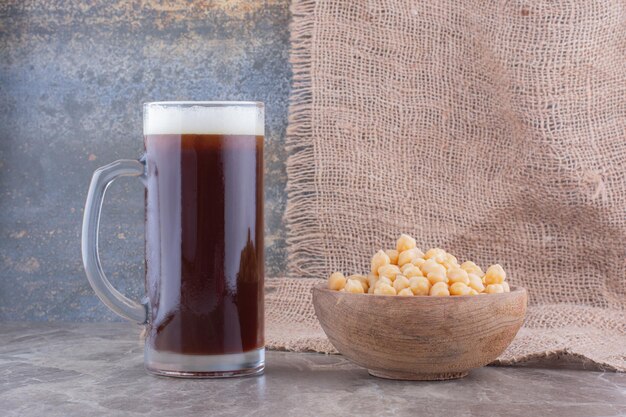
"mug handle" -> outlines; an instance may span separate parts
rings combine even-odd
[[[104,197],[107,188],[117,178],[123,176],[135,176],[145,180],[145,165],[139,160],[118,160],[96,170],[92,177],[85,206],[82,228],[82,258],[87,277],[91,286],[101,301],[117,314],[127,319],[143,324],[147,323],[148,313],[147,302],[142,303],[129,299],[113,287],[107,278],[101,266],[98,249],[98,237],[100,216]]]

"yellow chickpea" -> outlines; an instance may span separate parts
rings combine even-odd
[[[485,293],[489,294],[500,293],[504,293],[504,289],[502,285],[500,284],[489,284],[485,289]]]
[[[409,279],[409,287],[414,295],[429,295],[430,290],[431,286],[430,281],[425,277],[421,276],[417,276]]]
[[[399,296],[413,296],[413,293],[410,288],[405,288],[401,290],[396,294]]]
[[[406,271],[410,270],[411,268],[415,268],[414,264],[408,263],[401,266],[400,269],[403,275],[404,275]]]
[[[469,294],[472,289],[462,282],[456,282],[449,286],[449,291],[451,295],[459,296],[460,295],[469,295]]]
[[[412,261],[412,263],[413,265],[419,268],[422,265],[427,261],[423,258],[417,258]]]
[[[455,268],[459,268],[459,266],[457,264],[451,263],[447,261],[445,261],[441,263],[446,269],[447,270],[453,269]]]
[[[391,264],[397,265],[398,261],[399,252],[396,250],[390,249],[392,250],[385,250],[385,252],[389,258]]]
[[[461,269],[465,270],[468,274],[474,274],[482,278],[484,275],[484,273],[480,267],[473,262],[471,261],[467,261],[460,265]]]
[[[443,262],[446,258],[446,254],[447,254],[445,250],[438,248],[431,248],[433,249],[429,249],[424,255],[425,260],[434,259],[438,262]]]
[[[506,273],[500,264],[496,264],[489,267],[486,272],[483,278],[485,284],[489,285],[492,284],[501,284],[506,278]]]
[[[353,279],[348,279],[346,283],[344,288],[346,292],[353,293],[364,293],[364,289],[362,284],[359,280]]]
[[[409,287],[409,281],[405,276],[401,275],[397,275],[395,280],[393,284],[394,289],[398,292],[404,289]]]
[[[347,280],[356,280],[360,282],[363,287],[364,291],[367,292],[369,288],[369,283],[367,278],[363,275],[357,274],[355,274],[348,277],[347,276]]]
[[[449,289],[447,284],[443,282],[436,282],[431,288],[429,294],[431,296],[450,296],[450,294]]]
[[[382,285],[378,285],[374,292],[375,295],[396,295],[396,290],[391,286],[387,284],[380,284]]]
[[[406,268],[406,269],[403,273],[403,275],[410,279],[410,278],[418,276],[423,276],[423,274],[420,269],[414,266],[411,268]]]
[[[469,272],[468,276],[469,282],[469,286],[473,289],[479,293],[483,292],[485,288],[481,278],[477,275]]]
[[[441,265],[438,265],[438,268],[435,268],[431,270],[432,271],[427,274],[427,277],[430,282],[433,286],[436,282],[440,282],[447,283],[448,281],[446,269]]]
[[[415,239],[410,236],[406,234],[402,234],[397,241],[396,249],[398,253],[402,253],[402,252],[416,247],[416,243]]]
[[[418,250],[417,248],[413,248],[408,250],[407,250],[400,253],[398,257],[398,266],[403,266],[403,265],[412,263],[413,260],[419,258],[418,254]]]
[[[392,286],[393,284],[391,280],[389,278],[385,277],[380,277],[376,282],[374,286],[376,287],[380,285],[384,284]]]
[[[381,266],[378,270],[378,273],[379,277],[386,277],[390,279],[392,281],[394,281],[396,276],[397,275],[401,274],[401,271],[399,267],[395,265],[387,264],[389,265],[385,265]]]
[[[479,295],[479,292],[472,288],[470,288],[469,295]]]
[[[380,250],[372,257],[371,264],[371,272],[375,274],[376,274],[380,267],[381,267],[390,263],[390,258],[384,251]]]
[[[470,281],[469,280],[468,273],[462,269],[458,267],[454,267],[456,268],[452,268],[447,271],[447,275],[448,279],[451,284],[453,283],[460,282],[466,285],[469,285]]]
[[[330,276],[328,280],[328,288],[332,290],[337,290],[337,291],[341,290],[345,287],[346,283],[346,279],[343,273],[339,272],[335,272],[330,275]]]
[[[445,257],[444,262],[452,265],[459,266],[458,261],[456,257],[449,253],[446,253]]]
[[[427,259],[420,267],[420,268],[423,274],[426,275],[431,272],[438,269],[441,265],[436,262],[436,260],[432,259]]]
[[[505,281],[501,284],[502,286],[505,293],[506,293],[510,292],[510,288],[508,283]]]
[[[369,288],[373,287],[375,285],[379,278],[378,276],[372,273],[371,273],[367,275],[368,286]]]

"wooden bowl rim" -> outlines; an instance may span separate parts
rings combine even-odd
[[[356,296],[360,297],[365,296],[374,296],[374,294],[341,292],[327,288],[327,282],[322,284],[318,284],[313,286],[311,291],[316,290],[348,297],[352,296]],[[411,297],[399,297],[403,299],[435,299],[439,300],[456,299],[464,299],[473,297],[477,297],[474,295],[462,295],[458,296],[436,297],[428,295],[415,295]],[[513,295],[523,294],[528,293],[526,289],[520,286],[510,286],[510,292],[503,293],[487,294],[485,295],[496,297],[505,297]],[[376,294],[376,298],[381,297],[394,298],[399,296],[396,295],[384,295]]]

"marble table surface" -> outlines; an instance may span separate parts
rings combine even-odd
[[[458,416],[626,416],[626,374],[606,373],[585,371],[502,367],[488,367],[476,370],[464,379],[444,382],[406,382],[377,379],[340,356],[269,352],[264,376],[223,380],[186,380],[151,376],[145,373],[142,364],[142,344],[139,339],[139,327],[124,323],[91,324],[0,323],[0,416],[36,416],[236,416],[379,416],[427,415]]]

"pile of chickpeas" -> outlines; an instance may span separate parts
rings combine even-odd
[[[491,265],[485,272],[473,262],[467,261],[459,265],[457,258],[440,248],[433,248],[424,253],[417,247],[415,239],[403,233],[397,241],[396,249],[378,251],[371,259],[371,272],[367,275],[351,275],[346,278],[342,272],[335,272],[328,278],[328,286],[331,290],[382,295],[415,296],[454,296],[488,294],[510,292],[504,269],[499,264]]]

